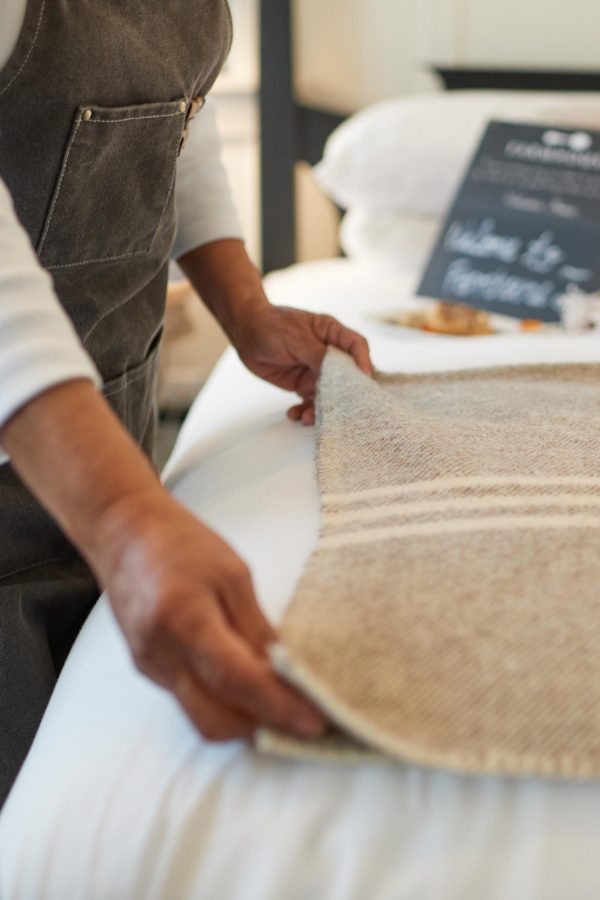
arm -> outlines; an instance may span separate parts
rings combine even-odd
[[[373,373],[367,341],[329,315],[319,315],[296,309],[271,305],[265,295],[260,274],[250,260],[241,239],[222,239],[198,247],[179,258],[178,263],[208,307],[220,323],[245,365],[256,375],[284,389],[297,393],[302,400],[288,411],[289,417],[306,425],[314,424],[314,402],[317,381],[328,344],[351,354],[357,365],[367,374]]]
[[[191,125],[189,140],[181,155],[178,165],[176,188],[176,203],[178,211],[178,232],[173,254],[198,293],[220,323],[246,366],[257,375],[278,386],[297,393],[302,401],[290,409],[287,415],[308,425],[314,423],[314,400],[316,384],[327,345],[333,345],[351,354],[363,371],[370,373],[372,369],[366,340],[331,317],[270,305],[263,289],[260,275],[246,253],[225,170],[221,161],[221,148],[212,104],[210,99]]]
[[[234,203],[227,173],[222,161],[222,145],[217,128],[215,104],[210,96],[201,110],[188,125],[189,137],[177,161],[177,173],[175,185],[175,203],[177,211],[177,231],[171,258],[177,259],[196,247],[221,238],[243,238],[243,231]]]
[[[249,572],[233,551],[165,492],[147,460],[136,447],[101,396],[88,381],[73,380],[38,394],[3,425],[0,436],[18,473],[88,561],[101,585],[107,588],[115,612],[140,670],[173,692],[192,721],[207,738],[216,740],[251,736],[260,723],[307,735],[319,734],[323,723],[313,709],[273,675],[266,658],[266,646],[276,637],[256,603]]]
[[[260,722],[303,733],[319,731],[321,719],[271,673],[263,651],[275,635],[258,607],[248,571],[236,554],[218,537],[172,499],[161,486],[151,466],[126,433],[96,388],[101,381],[53,291],[49,275],[40,267],[26,234],[17,221],[7,189],[0,181],[0,444],[10,453],[13,467],[82,553],[109,595],[138,667],[173,692],[201,733],[214,738],[248,737]]]
[[[92,362],[82,346],[71,323],[55,295],[50,275],[41,268],[26,233],[17,219],[10,194],[0,178],[0,386],[0,426],[23,405],[42,390],[74,378],[87,379],[97,387],[101,385],[101,379]],[[5,457],[0,449],[0,457]]]

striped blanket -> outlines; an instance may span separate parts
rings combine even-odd
[[[306,568],[284,620],[281,644],[272,649],[275,668],[319,703],[336,726],[325,741],[310,745],[270,733],[260,734],[258,746],[283,755],[350,757],[373,752],[412,762],[473,773],[537,774],[566,777],[600,777],[600,366],[592,364],[536,365],[431,374],[364,377],[344,354],[330,350],[324,364],[318,401],[318,471],[322,522],[319,543]]]

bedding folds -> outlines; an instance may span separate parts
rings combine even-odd
[[[364,757],[350,765],[269,758],[240,743],[214,745],[201,740],[170,695],[136,672],[105,596],[86,623],[65,666],[33,746],[0,819],[0,895],[3,900],[257,900],[416,900],[590,900],[599,885],[598,824],[600,782],[476,776]],[[229,350],[189,414],[164,477],[174,495],[235,547],[251,568],[258,598],[269,619],[278,627],[318,538],[319,500],[314,467],[314,432],[286,420],[290,396],[253,377]],[[267,291],[274,302],[328,312],[367,334],[378,370],[411,374],[527,363],[600,363],[600,345],[596,337],[568,338],[524,335],[461,339],[378,325],[372,318],[374,308],[388,309],[411,291],[412,273],[397,279],[346,259],[299,265],[266,278]]]
[[[320,703],[331,719],[364,744],[405,761],[476,773],[532,774],[568,777],[600,777],[600,608],[598,604],[600,505],[600,477],[596,474],[600,445],[600,365],[530,365],[422,375],[362,375],[346,355],[330,350],[324,365],[318,404],[318,476],[321,499],[321,534],[283,622],[282,646],[274,648],[273,659],[280,672]],[[346,752],[338,734],[328,756]],[[319,750],[298,742],[295,755]],[[279,749],[292,749],[288,740]]]

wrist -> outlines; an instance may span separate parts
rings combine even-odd
[[[94,536],[88,543],[90,562],[104,584],[119,567],[125,553],[129,553],[137,545],[141,545],[145,537],[163,521],[166,507],[174,502],[159,483],[153,486],[129,492],[124,492],[114,498],[97,519]]]
[[[129,498],[152,496],[162,491],[156,472],[89,381],[73,380],[55,386],[36,396],[9,420],[2,433],[3,443],[11,456],[13,467],[37,499],[50,513],[67,536],[95,570],[102,560],[108,537],[114,529],[107,527],[115,511]]]
[[[241,240],[228,239],[214,242],[197,248],[179,259],[179,264],[206,305],[218,321],[232,343],[237,348],[252,320],[260,311],[270,305],[264,292],[260,273],[249,258]]]
[[[259,325],[262,316],[270,309],[271,305],[263,292],[262,294],[246,295],[240,295],[234,299],[224,313],[224,321],[222,325],[231,343],[239,354],[243,355],[244,350],[252,340],[252,337]]]

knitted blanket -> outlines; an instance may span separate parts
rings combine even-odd
[[[317,548],[309,561],[283,623],[281,644],[273,649],[274,667],[324,708],[337,730],[323,741],[311,744],[264,731],[257,740],[260,748],[283,755],[351,757],[376,752],[405,761],[473,773],[537,774],[566,777],[600,777],[600,366],[589,364],[523,366],[420,375],[363,376],[346,355],[330,350],[323,367],[318,400],[318,477],[321,499],[321,530]]]

